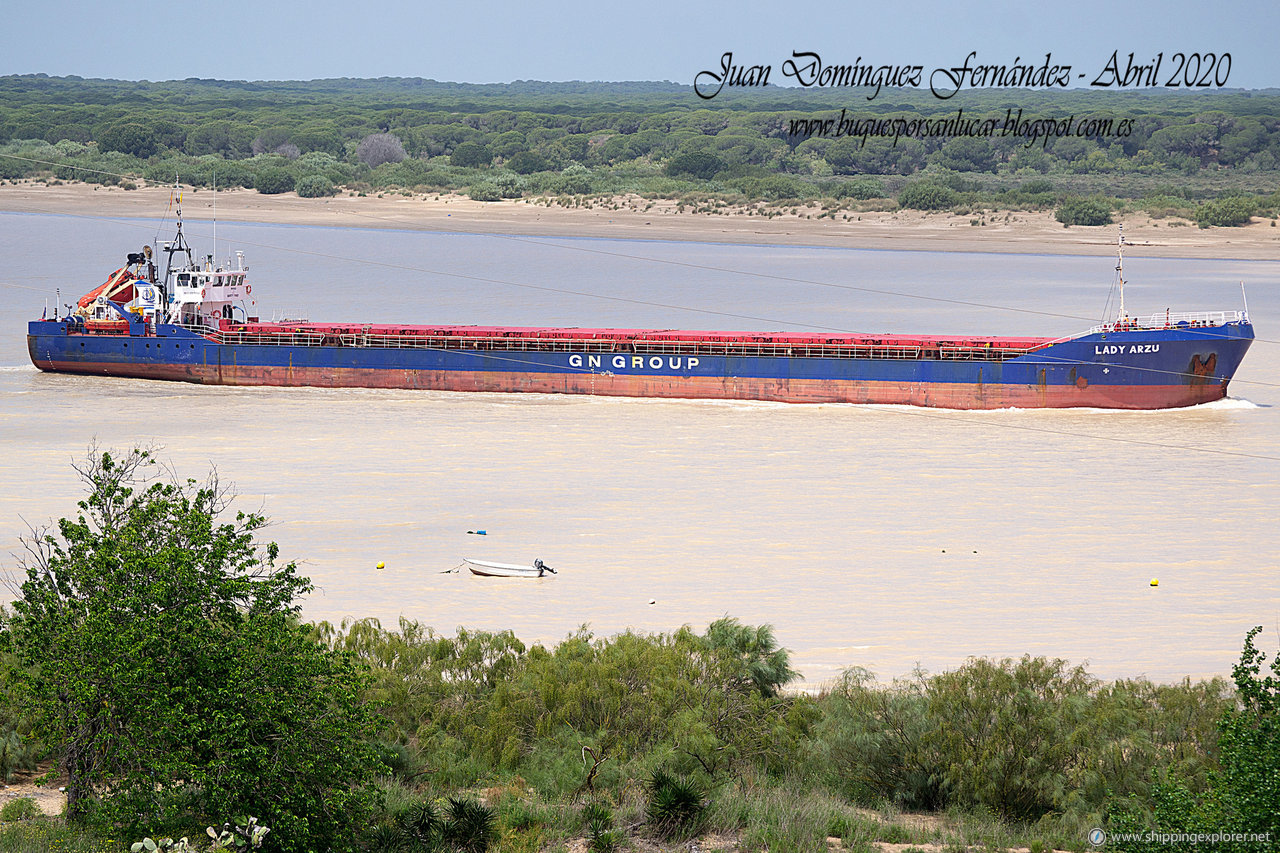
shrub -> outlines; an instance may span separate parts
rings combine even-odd
[[[404,160],[407,156],[401,140],[393,134],[387,133],[380,133],[367,136],[358,144],[356,151],[356,157],[371,168],[376,168],[385,163],[397,163]]]
[[[948,794],[966,804],[978,805],[1013,820],[1035,820],[1055,808],[1077,758],[1077,746],[1088,734],[1089,722],[1085,713],[1094,681],[1082,667],[1069,667],[1065,661],[1026,656],[1017,661],[974,659],[958,670],[931,678],[927,692],[928,710],[936,724],[923,737],[925,747],[936,751],[942,781]]]
[[[506,166],[518,174],[531,174],[536,172],[548,170],[550,166],[549,160],[536,152],[523,151],[515,154],[506,161]]]
[[[1067,226],[1075,225],[1092,226],[1106,225],[1112,223],[1112,207],[1110,203],[1100,198],[1071,197],[1063,201],[1055,211],[1055,219]]]
[[[1256,210],[1256,204],[1252,199],[1245,197],[1231,197],[1207,202],[1200,206],[1196,213],[1196,222],[1201,228],[1216,227],[1233,227],[1248,224]]]
[[[1280,800],[1280,653],[1274,656],[1269,667],[1270,675],[1262,675],[1267,655],[1256,648],[1253,641],[1262,629],[1259,625],[1248,632],[1240,662],[1232,669],[1242,707],[1229,710],[1220,723],[1221,772],[1212,781],[1212,797],[1223,829],[1238,832],[1269,833],[1272,845],[1280,846],[1280,813],[1275,806]]]
[[[730,183],[751,199],[763,199],[774,201],[789,199],[801,199],[811,197],[817,193],[815,186],[787,175],[778,174],[762,177],[750,177],[735,179]]]
[[[494,183],[502,198],[520,198],[523,194],[523,181],[516,175],[508,172],[499,175],[494,179]]]
[[[725,168],[725,163],[721,158],[711,152],[690,152],[673,157],[666,166],[666,173],[672,177],[687,176],[700,179],[709,179]]]
[[[159,147],[156,135],[151,128],[137,122],[122,122],[111,127],[102,132],[99,138],[100,149],[104,151],[116,151],[145,159],[155,154]]]
[[[560,175],[552,183],[552,191],[562,194],[571,195],[587,194],[593,191],[591,171],[581,164],[574,163],[563,170]]]
[[[14,771],[19,769],[28,770],[34,769],[37,753],[37,745],[28,737],[24,737],[23,731],[29,728],[20,712],[16,720],[5,719],[8,715],[7,709],[0,708],[0,782],[7,783]],[[4,613],[0,608],[0,619]]]
[[[595,853],[612,853],[620,848],[624,837],[622,832],[615,828],[613,811],[602,802],[589,802],[583,807],[582,816],[588,839],[588,848]]]
[[[898,201],[899,205],[904,208],[922,210],[941,210],[951,208],[957,203],[958,197],[954,190],[934,183],[921,181],[904,186],[899,194]]]
[[[936,725],[928,714],[927,682],[922,678],[894,682],[891,686],[877,686],[871,673],[862,668],[848,669],[824,703],[824,712],[818,725],[817,754],[835,786],[856,801],[872,805],[887,801],[904,809],[939,809],[945,804],[936,752],[925,747],[924,738]]]
[[[1052,181],[1042,178],[1031,180],[1017,188],[1018,193],[1031,194],[1042,194],[1055,192],[1056,189]]]
[[[322,175],[308,175],[298,180],[295,188],[298,195],[303,198],[314,198],[332,196],[337,192],[330,179]]]
[[[485,145],[475,142],[464,142],[455,147],[450,157],[450,164],[459,167],[488,167],[492,162],[493,156],[491,152]]]
[[[1253,644],[1262,629],[1258,626],[1248,632],[1240,661],[1233,669],[1238,699],[1222,714],[1219,723],[1220,770],[1209,777],[1208,789],[1198,796],[1179,779],[1153,786],[1149,797],[1114,798],[1108,809],[1108,846],[1125,853],[1147,853],[1156,847],[1137,839],[1149,832],[1257,835],[1261,838],[1230,840],[1208,845],[1209,849],[1231,853],[1280,850],[1280,813],[1275,806],[1280,800],[1280,654],[1272,658],[1268,674],[1263,674],[1267,656]]]
[[[706,806],[702,789],[688,777],[674,775],[660,768],[651,777],[648,787],[647,816],[657,833],[665,837],[695,830],[703,815]]]
[[[875,198],[884,198],[886,194],[882,181],[876,179],[861,179],[857,180],[838,183],[831,191],[831,195],[838,199],[848,199],[863,200]]]
[[[0,821],[8,822],[35,819],[43,816],[43,812],[33,798],[26,797],[10,800],[0,810]]]
[[[492,181],[481,181],[468,188],[468,196],[473,200],[485,202],[493,202],[500,201],[503,197],[502,193],[496,184]]]
[[[284,168],[274,167],[268,167],[259,172],[256,176],[254,182],[254,186],[261,194],[278,194],[290,192],[294,189],[295,183],[294,176]]]
[[[441,828],[441,837],[443,841],[463,853],[485,853],[496,836],[496,816],[495,811],[476,800],[449,797],[446,819]]]

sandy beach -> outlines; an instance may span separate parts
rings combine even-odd
[[[592,207],[566,207],[536,199],[478,202],[456,195],[405,195],[394,193],[303,200],[294,193],[271,195],[240,189],[215,193],[208,190],[184,192],[183,208],[186,219],[260,222],[282,224],[510,234],[931,251],[1104,255],[1114,250],[1116,226],[1064,228],[1049,212],[973,213],[963,215],[909,211],[838,212],[837,218],[820,218],[821,208],[787,208],[784,214],[766,217],[739,212],[719,213],[697,212],[670,201],[655,202],[633,196],[595,201]],[[1257,219],[1245,227],[1201,229],[1178,218],[1156,220],[1137,214],[1122,219],[1134,257],[1280,259],[1280,228],[1271,220]],[[0,211],[110,218],[156,218],[166,210],[170,194],[168,187],[151,186],[133,190],[74,183],[47,186],[39,183],[0,184]]]

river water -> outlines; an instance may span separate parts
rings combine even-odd
[[[25,355],[25,324],[55,300],[72,301],[157,235],[155,222],[0,213],[0,574],[14,571],[26,527],[73,513],[81,491],[70,465],[93,443],[109,448],[156,444],[183,475],[202,476],[212,465],[237,488],[239,508],[264,510],[274,521],[267,533],[318,585],[303,607],[307,619],[412,618],[450,634],[458,626],[513,630],[525,641],[555,642],[584,624],[600,635],[704,626],[724,614],[771,625],[811,687],[856,664],[887,680],[920,666],[936,673],[972,657],[1041,654],[1084,663],[1103,678],[1228,675],[1248,628],[1263,623],[1272,649],[1280,619],[1280,418],[1280,262],[1125,259],[1130,313],[1237,309],[1244,280],[1258,337],[1223,403],[1166,412],[1050,411],[949,412],[909,408],[363,390],[229,388],[40,374]],[[261,315],[345,321],[1066,335],[1095,323],[1113,286],[1113,258],[883,251],[517,237],[219,223],[218,255],[244,250]],[[561,574],[534,582],[445,573],[465,557],[522,563],[541,557]],[[208,224],[187,225],[197,249],[209,246]]]

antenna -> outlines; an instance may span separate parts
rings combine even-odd
[[[213,205],[212,245],[213,251],[213,257],[216,265],[217,248],[216,235],[217,228],[216,195],[217,191],[216,180],[216,171],[211,171],[212,177]]]
[[[1248,323],[1249,315],[1247,304],[1247,295],[1245,289],[1245,285],[1242,279],[1240,283],[1241,287],[1244,312],[1243,319]]]

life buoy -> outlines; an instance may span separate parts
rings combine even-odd
[[[206,298],[207,298],[207,289],[202,289],[201,294],[201,296],[202,300]]]
[[[246,294],[250,294],[252,293],[252,289],[251,285],[246,285]]]

